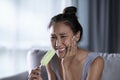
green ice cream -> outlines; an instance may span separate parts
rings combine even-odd
[[[46,66],[55,54],[55,50],[48,50],[47,52],[43,57],[40,63],[41,63],[40,66]]]

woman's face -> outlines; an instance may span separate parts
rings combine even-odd
[[[50,27],[52,28],[50,28],[51,34],[51,41],[52,47],[56,50],[56,54],[57,54],[59,58],[63,58],[66,54],[67,49],[69,45],[69,43],[70,45],[73,38],[73,36],[74,36],[72,31],[69,26],[64,24],[65,23],[60,22],[58,23],[57,23]]]

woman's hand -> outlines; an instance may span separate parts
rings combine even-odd
[[[76,56],[77,52],[77,42],[75,36],[73,36],[73,37],[70,44],[68,46],[66,54],[62,61],[63,61],[63,63],[67,64],[65,63],[70,64],[72,63],[70,62],[72,62],[74,57]]]
[[[28,80],[43,80],[41,76],[39,75],[41,75],[40,70],[40,68],[38,66],[37,68],[32,70],[29,76]]]

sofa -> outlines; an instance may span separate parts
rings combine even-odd
[[[25,71],[20,73],[10,76],[3,78],[0,79],[1,80],[28,80],[28,71],[27,70]],[[2,74],[1,72],[0,74]]]
[[[102,77],[102,80],[120,80],[120,53],[108,53],[110,54],[106,53],[102,53],[98,52],[98,54],[104,58],[105,64]],[[40,61],[41,59],[47,51],[48,50],[42,50],[36,49],[28,52],[27,60],[28,64],[27,63],[28,67],[28,71],[26,71],[20,74],[12,76],[12,77],[1,79],[0,80],[27,80],[28,78],[28,73],[30,73],[30,71],[40,65]],[[43,78],[43,80],[48,80],[47,77],[47,75],[45,67],[42,67],[42,74],[41,74]]]

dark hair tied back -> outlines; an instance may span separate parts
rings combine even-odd
[[[76,15],[77,10],[76,7],[70,6],[71,7],[67,7],[63,10],[63,14]]]

